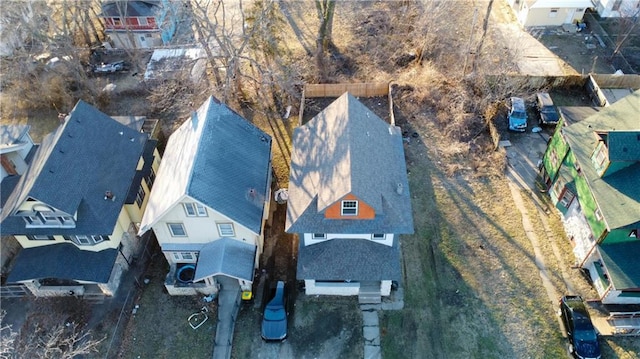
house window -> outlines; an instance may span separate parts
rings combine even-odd
[[[553,18],[557,17],[558,11],[560,9],[556,8],[551,8],[553,9],[550,9],[549,17],[552,18]]]
[[[197,259],[197,252],[172,252],[173,259],[176,261],[181,261],[185,260],[190,261]]]
[[[341,212],[342,216],[353,216],[357,215],[358,209],[358,203],[357,201],[349,200],[345,200],[347,201],[342,201]]]
[[[145,180],[149,189],[151,189],[152,188],[155,181],[156,176],[155,171],[151,168],[149,173],[145,178]]]
[[[140,209],[142,207],[146,194],[142,186],[143,185],[140,185],[136,197],[136,203]]]
[[[73,217],[60,215],[59,213],[57,214],[51,211],[36,211],[31,213],[31,214],[23,217],[27,225],[27,228],[39,227],[60,228],[71,228],[75,227],[75,221]]]
[[[564,207],[568,208],[572,202],[575,197],[575,194],[571,191],[569,189],[565,189],[565,190],[561,198],[560,197],[560,201]]]
[[[184,227],[182,223],[169,223],[167,224],[171,234],[171,236],[176,237],[186,237],[186,232]]]
[[[64,236],[64,239],[71,241],[78,245],[93,245],[104,241],[109,240],[109,236],[101,235],[75,235],[71,236]]]
[[[205,217],[207,216],[207,212],[206,208],[202,205],[198,203],[183,203],[186,215],[190,217],[194,217],[196,216],[201,217]]]
[[[603,216],[599,208],[594,212],[594,214],[596,219],[599,221],[603,219]]]
[[[597,166],[602,166],[606,159],[605,146],[601,146],[600,150],[596,153],[596,158],[595,158]]]
[[[384,240],[385,238],[385,234],[383,233],[376,233],[372,234],[372,239],[375,240]]]
[[[119,26],[122,25],[121,19],[119,17],[116,17],[112,18],[113,23],[115,26]]]
[[[324,233],[313,233],[312,236],[313,239],[326,239],[326,234]]]
[[[142,17],[137,19],[139,20],[138,21],[140,25],[147,25],[148,23],[146,18]]]
[[[221,237],[231,237],[235,236],[234,228],[232,223],[217,223],[218,230]]]
[[[42,235],[29,235],[26,237],[30,240],[53,240],[55,239],[54,236]]]

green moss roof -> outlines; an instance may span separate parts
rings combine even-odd
[[[597,143],[596,131],[608,132],[613,131],[640,131],[640,122],[637,117],[640,112],[640,90],[639,90],[597,113],[580,122],[571,125],[563,129],[566,139],[580,166],[583,174],[600,209],[609,229],[632,227],[640,224],[640,187],[637,182],[640,177],[640,161],[603,178],[598,175],[590,159],[591,154]]]

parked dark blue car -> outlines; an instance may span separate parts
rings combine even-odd
[[[281,341],[287,338],[287,321],[286,302],[285,283],[282,281],[278,281],[276,287],[275,294],[265,307],[263,317],[261,335],[264,340],[269,341]]]
[[[583,300],[580,296],[568,295],[560,298],[560,312],[570,343],[569,350],[575,358],[584,359],[601,359],[601,352],[596,331],[593,325]]]

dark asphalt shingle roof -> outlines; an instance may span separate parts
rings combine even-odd
[[[602,257],[612,283],[615,289],[620,290],[632,288],[640,288],[640,267],[638,264],[638,258],[640,258],[640,241],[636,240],[627,242],[612,244],[604,244],[599,246],[599,251]]]
[[[333,280],[371,281],[390,280],[400,281],[401,275],[398,241],[394,240],[394,246],[383,245],[364,239],[344,238],[337,238],[306,246],[301,241],[298,255],[297,280],[311,279],[328,281]]]
[[[18,235],[32,234],[53,235],[83,234],[88,235],[111,235],[136,171],[137,166],[148,136],[124,126],[85,102],[79,101],[69,115],[69,119],[53,133],[45,137],[27,171],[21,177],[15,189],[2,209],[1,217],[2,233]],[[29,197],[71,215],[77,213],[76,228],[26,228],[24,220],[20,217],[11,215]],[[110,191],[115,194],[115,201],[104,200],[105,191]]]
[[[307,123],[295,129],[293,135],[292,154],[286,229],[290,233],[369,233],[384,229],[384,233],[413,233],[413,222],[403,145],[400,129],[385,122],[350,94],[345,93]],[[331,205],[350,193],[373,208],[376,214],[375,219],[364,221],[342,220],[324,220],[324,211]],[[398,193],[398,186],[403,190]]]
[[[117,249],[108,249],[97,252],[80,250],[76,245],[69,243],[62,243],[53,245],[22,249],[15,259],[15,263],[7,279],[7,283],[12,283],[29,280],[51,278],[100,283],[108,283],[118,253]]]
[[[223,275],[251,282],[253,281],[255,257],[257,252],[257,246],[230,238],[223,238],[206,244],[200,249],[194,279],[194,281],[198,281],[210,276],[219,275]]]
[[[638,118],[636,119],[638,123],[636,132],[628,131],[613,131],[609,132],[607,137],[609,158],[610,161],[640,161],[640,113],[637,113]]]
[[[256,233],[261,233],[264,205],[269,189],[269,182],[271,171],[271,137],[249,122],[215,98],[210,97],[199,109],[172,134],[168,141],[152,192],[141,225],[141,232],[146,231],[186,195],[219,212]]]
[[[600,209],[609,229],[613,229],[637,226],[640,222],[640,187],[637,182],[640,177],[640,161],[634,164],[602,177],[598,175],[591,160],[591,156],[596,146],[598,139],[594,132],[609,132],[609,136],[616,131],[636,132],[640,130],[640,89],[632,94],[625,97],[608,107],[602,109],[597,113],[583,120],[568,126],[563,129],[564,136],[579,164],[582,172]]]

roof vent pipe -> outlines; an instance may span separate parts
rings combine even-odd
[[[108,200],[115,201],[115,196],[110,190],[106,191],[104,196],[104,200]]]
[[[397,183],[397,185],[396,190],[397,194],[401,195],[403,192],[403,187],[402,183]]]

